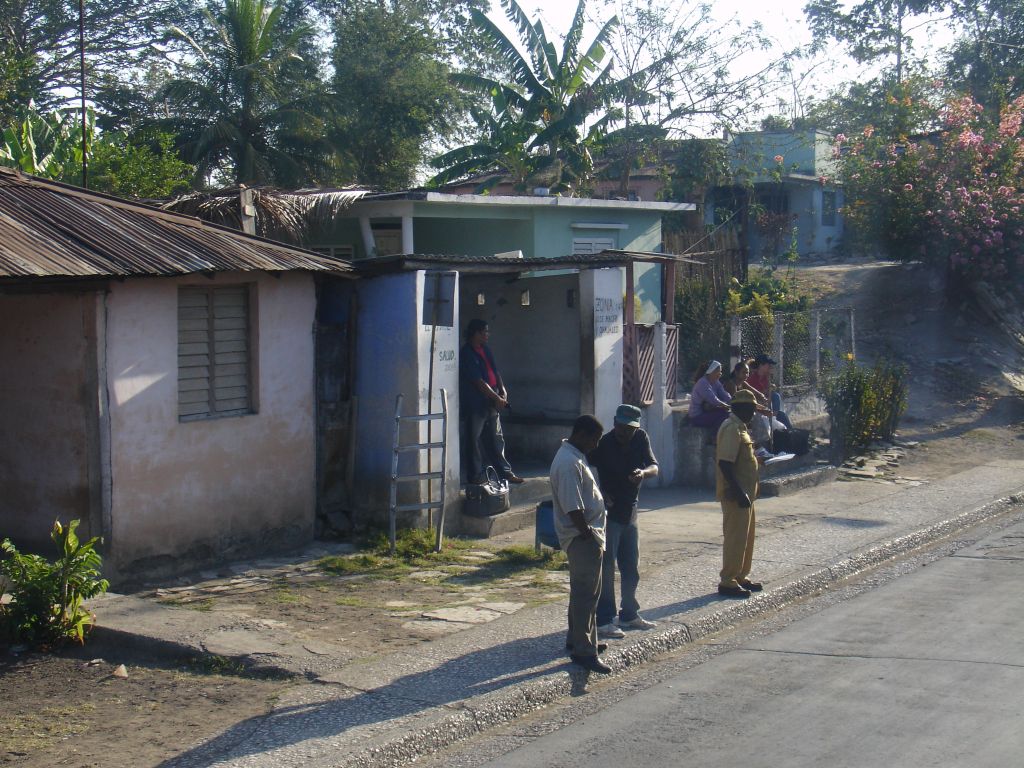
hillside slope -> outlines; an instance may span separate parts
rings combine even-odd
[[[866,363],[883,357],[904,363],[910,371],[909,404],[899,432],[904,439],[922,441],[922,450],[916,455],[935,467],[929,473],[940,474],[1002,455],[1024,456],[1024,355],[1013,339],[977,308],[953,308],[947,302],[942,278],[920,264],[866,262],[797,268],[796,280],[801,289],[818,297],[817,305],[824,307],[855,307],[857,358]]]

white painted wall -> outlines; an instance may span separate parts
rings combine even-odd
[[[0,537],[11,537],[20,545],[35,548],[49,543],[49,536],[54,520],[82,519],[81,534],[100,535],[102,530],[90,530],[90,442],[95,433],[96,390],[95,327],[95,293],[52,293],[48,294],[0,296],[0,423],[4,427],[0,446]]]
[[[447,505],[454,511],[459,495],[460,473],[460,439],[458,402],[460,325],[458,308],[459,278],[456,272],[453,295],[454,317],[452,326],[422,324],[424,298],[425,272],[420,271],[415,274],[417,291],[416,315],[412,318],[417,338],[418,352],[417,389],[418,413],[441,413],[441,388],[445,389],[449,408],[446,445],[447,461],[445,495]],[[438,471],[441,465],[441,449],[435,449],[418,453],[420,472]],[[420,426],[420,441],[425,442],[439,442],[441,438],[441,422],[437,421],[430,427],[425,423]],[[418,500],[424,502],[437,499],[440,492],[439,481],[420,483]],[[456,517],[452,510],[449,518]]]
[[[166,570],[180,560],[208,561],[263,549],[279,549],[311,539],[315,513],[314,364],[313,330],[315,299],[313,278],[304,272],[279,275],[217,274],[213,285],[255,283],[251,313],[255,329],[257,414],[182,422],[177,417],[177,286],[189,284],[211,285],[206,277],[128,281],[111,287],[107,303],[106,365],[110,420],[110,465],[112,540],[118,568]]]
[[[585,345],[592,338],[593,349],[592,370],[592,413],[609,428],[622,396],[623,352],[622,330],[623,290],[623,268],[610,268],[583,271],[580,275],[580,291],[581,297],[580,320]],[[586,393],[583,394],[583,411],[587,410]],[[584,371],[584,381],[590,372]]]

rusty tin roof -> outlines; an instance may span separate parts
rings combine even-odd
[[[69,278],[139,276],[169,276],[202,272],[233,271],[280,271],[299,270],[354,274],[350,261],[320,255],[149,206],[0,168],[0,278]]]

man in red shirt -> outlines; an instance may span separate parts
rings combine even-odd
[[[776,361],[766,354],[762,353],[755,357],[751,366],[751,371],[747,381],[752,386],[764,395],[770,402],[774,416],[788,429],[792,429],[792,425],[787,414],[781,410],[781,396],[779,392],[772,390],[771,377]]]
[[[475,318],[468,323],[465,334],[467,342],[460,351],[460,409],[467,426],[467,436],[470,452],[470,481],[476,483],[483,482],[486,466],[493,466],[502,477],[515,484],[525,482],[512,469],[505,456],[505,446],[499,413],[508,406],[508,394],[488,345],[489,327],[483,319]]]

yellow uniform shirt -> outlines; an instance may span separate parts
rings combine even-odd
[[[728,492],[730,488],[718,465],[718,461],[723,460],[733,463],[734,473],[740,486],[748,495],[752,501],[758,496],[758,464],[755,456],[753,441],[745,423],[734,414],[730,414],[729,418],[720,427],[717,436],[716,461],[716,498],[720,501],[729,498]]]

